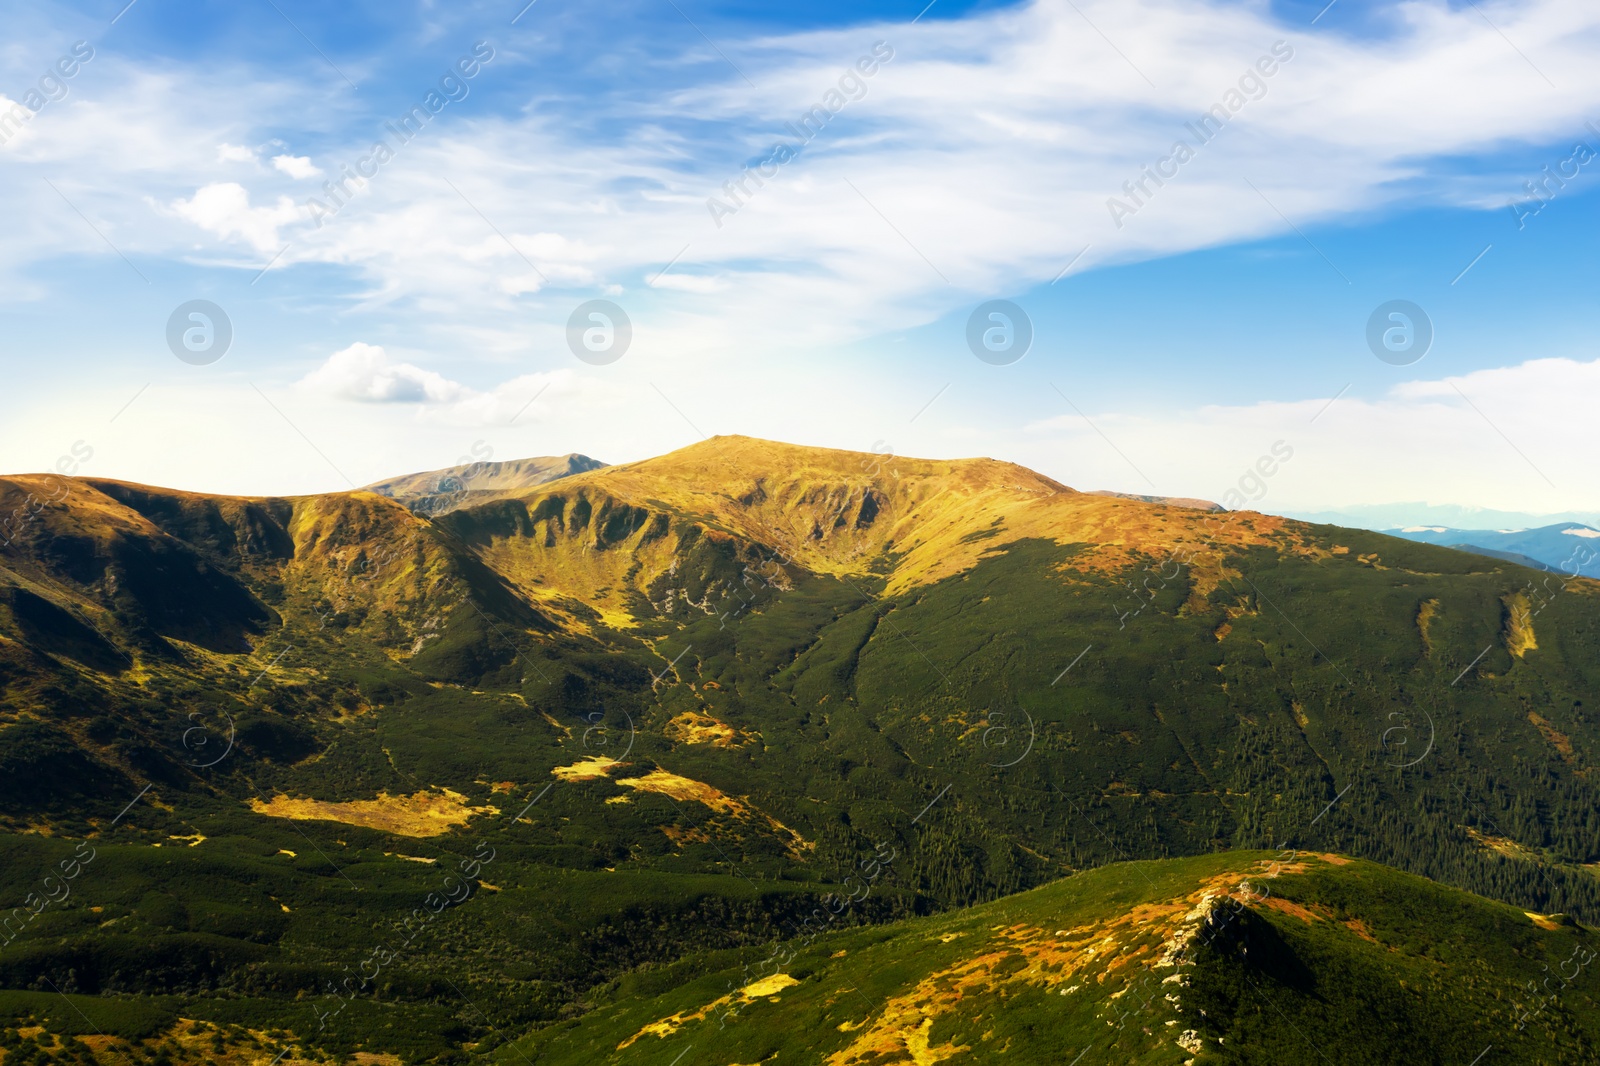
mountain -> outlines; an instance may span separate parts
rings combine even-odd
[[[1167,497],[1125,493],[1107,490],[1091,490],[1091,495],[1097,495],[1136,500],[1143,502],[1185,507],[1207,511],[1223,511],[1223,506],[1214,502],[1197,498],[1177,497]]]
[[[1499,558],[1508,558],[1531,568],[1549,570],[1568,576],[1600,577],[1600,530],[1579,523],[1565,522],[1532,529],[1456,529],[1440,526],[1410,526],[1384,531],[1391,535],[1430,544],[1438,544]]]
[[[1568,512],[1544,514],[1498,510],[1474,506],[1411,502],[1407,503],[1353,505],[1337,510],[1311,512],[1301,511],[1286,512],[1287,516],[1311,523],[1330,524],[1379,531],[1410,526],[1441,526],[1463,529],[1497,529],[1530,528],[1568,522],[1594,524],[1598,516],[1594,513]]]
[[[263,1065],[277,1052],[459,1064],[533,1030],[585,1018],[607,985],[703,955],[792,941],[807,916],[851,893],[850,925],[954,914],[1108,864],[1268,847],[1350,854],[1524,909],[1600,925],[1600,793],[1591,777],[1600,746],[1600,582],[1560,582],[1505,561],[1358,530],[1089,494],[996,459],[916,460],[722,437],[643,462],[593,469],[428,512],[368,490],[288,498],[211,496],[91,478],[0,477],[0,887],[28,907],[0,932],[0,1007],[69,1026],[57,988],[103,1032],[179,1059]],[[862,858],[891,850],[896,878],[858,897]]]
[[[1190,859],[1113,864],[970,909],[868,929],[831,929],[831,914],[784,948],[692,956],[670,967],[613,981],[580,1023],[551,1026],[495,1054],[499,1063],[665,1063],[691,1049],[699,1061],[747,1063],[794,1060],[832,1064],[1012,1061],[1028,1063],[1148,1064],[1257,1062],[1288,1066],[1416,1066],[1472,1063],[1493,1048],[1495,1063],[1593,1062],[1600,1053],[1600,1002],[1584,962],[1600,950],[1600,934],[1555,917],[1530,913],[1332,853],[1231,853]],[[1548,1000],[1527,991],[1552,974]],[[888,881],[894,863],[873,861]]]
[[[583,455],[572,453],[559,457],[540,457],[509,461],[479,461],[422,473],[406,475],[365,486],[365,490],[398,500],[414,511],[433,514],[504,495],[586,471],[602,468],[605,464]]]

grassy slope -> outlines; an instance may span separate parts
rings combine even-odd
[[[1600,940],[1591,930],[1538,926],[1525,913],[1369,863],[1302,855],[1275,868],[1270,853],[1229,854],[1107,867],[948,915],[822,935],[775,960],[760,952],[688,959],[673,967],[615,982],[607,999],[580,1021],[543,1030],[497,1056],[500,1063],[671,1063],[691,1047],[696,1061],[1467,1064],[1492,1044],[1496,1063],[1592,1062],[1600,1034],[1596,976],[1569,960],[1575,979],[1559,998],[1520,1027],[1533,1002],[1525,987],[1568,960],[1592,957]]]

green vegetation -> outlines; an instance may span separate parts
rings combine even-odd
[[[1576,927],[1539,928],[1520,911],[1371,864],[1265,853],[1230,853],[1193,859],[1116,864],[951,914],[825,935],[789,958],[779,981],[752,991],[751,953],[727,953],[687,959],[665,971],[612,983],[581,1021],[547,1027],[495,1056],[498,1063],[670,1063],[689,1046],[707,1062],[822,1061],[830,1063],[1018,1061],[1099,1064],[1268,1063],[1278,1066],[1470,1063],[1491,1044],[1505,1063],[1591,1063],[1600,1040],[1599,977],[1579,961],[1600,955],[1600,936]],[[1575,976],[1541,1009],[1527,986],[1559,971]]]
[[[1124,886],[1118,901],[1238,862],[1235,849],[1292,848],[1349,854],[1433,879],[1437,886],[1364,864],[1282,877],[1282,894],[1380,921],[1459,910],[1461,936],[1382,937],[1404,960],[1268,906],[1249,908],[1198,962],[1187,997],[1206,1006],[1229,1061],[1296,1062],[1281,1017],[1312,1033],[1411,1028],[1416,1044],[1349,1039],[1348,1062],[1382,1047],[1459,1051],[1430,1029],[1439,1018],[1477,1035],[1439,982],[1458,982],[1500,1027],[1538,942],[1518,908],[1600,925],[1600,797],[1590,773],[1600,737],[1600,586],[1528,587],[1536,575],[1500,561],[1351,530],[1283,524],[1212,544],[1200,512],[1064,494],[1129,545],[1109,561],[1099,540],[1008,533],[1022,518],[973,505],[969,523],[929,533],[973,565],[930,567],[911,514],[965,483],[939,467],[924,498],[882,477],[784,487],[759,476],[745,495],[679,494],[668,478],[637,487],[640,466],[604,469],[431,517],[369,495],[243,502],[95,482],[0,552],[0,902],[0,990],[0,1022],[60,1025],[66,1003],[105,1004],[104,1036],[159,1043],[191,1022],[286,1035],[269,1054],[226,1036],[219,1057],[383,1055],[456,1064],[530,1031],[539,1055],[601,1053],[596,1019],[703,1007],[783,945],[801,944],[789,976],[840,969],[817,952],[837,939],[849,958],[873,943],[1078,885]],[[1001,1039],[1051,1056],[1106,1028],[1093,996],[1029,1007],[1031,990],[986,1023]],[[815,1001],[780,1035],[729,1025],[728,1061],[749,1062],[837,1030],[839,1003]],[[1587,985],[1577,984],[1502,1048],[1537,1032],[1552,1056],[1587,1048]],[[853,975],[861,1017],[924,966],[923,954]],[[1169,1061],[1172,1039],[1140,1023],[1117,1053]],[[931,1046],[979,1046],[985,1033],[938,1021]],[[169,1047],[167,1057],[205,1062],[210,1036]],[[277,796],[316,821],[270,817],[254,809]],[[861,895],[864,863],[892,854],[888,872]],[[1110,904],[1098,888],[1081,897],[1083,923]],[[835,554],[805,557],[793,533]],[[1264,1014],[1250,982],[1275,990]]]

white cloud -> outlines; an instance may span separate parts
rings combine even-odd
[[[1184,0],[1095,0],[1077,5],[1128,57],[1119,56],[1066,0],[1040,1],[962,20],[857,27],[741,42],[756,90],[731,75],[641,100],[625,95],[586,102],[586,119],[568,128],[547,113],[476,116],[469,126],[444,120],[403,150],[411,164],[386,168],[323,228],[304,228],[282,270],[307,261],[341,264],[365,277],[373,301],[436,301],[508,332],[522,330],[520,298],[607,286],[652,287],[662,311],[651,325],[666,354],[705,356],[755,343],[801,349],[925,323],[976,297],[1018,292],[1052,278],[1086,245],[1093,245],[1075,271],[1288,232],[1285,215],[1300,226],[1401,201],[1484,203],[1495,178],[1429,166],[1428,159],[1502,150],[1508,140],[1539,141],[1579,129],[1585,109],[1600,103],[1600,68],[1585,58],[1600,46],[1600,10],[1571,0],[1537,0],[1487,13],[1562,89],[1554,92],[1476,11],[1420,2],[1397,9],[1390,37],[1358,40],[1277,23],[1265,7]],[[718,229],[705,202],[761,153],[838,79],[844,66],[883,39],[896,53],[800,156],[757,185]],[[1189,133],[1183,125],[1223,98],[1280,39],[1294,52],[1187,165],[1117,228],[1106,203]],[[629,136],[596,141],[594,114],[610,115]],[[728,295],[713,308],[671,303],[671,293]],[[828,307],[827,315],[792,316],[794,306]],[[716,132],[672,132],[689,119]],[[462,198],[434,176],[454,172]],[[558,322],[566,300],[541,302]]]
[[[218,146],[217,161],[221,163],[251,163],[257,160],[256,152],[252,148],[224,143]]]
[[[357,342],[329,356],[326,362],[300,380],[296,387],[308,392],[342,399],[382,403],[438,403],[459,401],[472,395],[472,390],[437,373],[406,363],[391,363],[383,347]]]
[[[585,391],[585,386],[572,371],[564,369],[520,376],[495,386],[487,392],[469,391],[454,402],[424,409],[423,420],[442,426],[479,427],[495,427],[547,417],[555,409],[557,401],[568,403]]]
[[[273,157],[272,162],[275,169],[297,180],[303,180],[319,176],[324,172],[314,165],[309,157],[282,154]]]
[[[677,260],[654,289],[660,301],[726,284],[716,309],[668,309],[653,325],[666,353],[707,353],[756,343],[797,347],[842,341],[927,322],[975,297],[1018,292],[1051,278],[1086,245],[1093,246],[1075,270],[1287,232],[1283,215],[1303,226],[1403,200],[1480,204],[1513,195],[1521,184],[1431,163],[1569,135],[1600,101],[1600,8],[1580,0],[1481,3],[1493,27],[1472,8],[1419,0],[1392,9],[1389,34],[1358,39],[1277,21],[1268,5],[1199,0],[1039,0],[957,20],[873,24],[732,42],[756,87],[711,64],[699,83],[586,97],[579,116],[544,107],[441,117],[319,228],[279,195],[279,177],[309,174],[310,156],[278,155],[261,188],[236,189],[175,130],[197,127],[231,159],[274,130],[237,130],[237,114],[316,114],[321,136],[343,129],[351,159],[370,148],[374,121],[307,106],[312,90],[257,72],[101,70],[103,99],[76,96],[11,146],[18,160],[100,176],[107,193],[80,207],[114,227],[127,254],[197,256],[190,239],[112,188],[142,189],[157,204],[203,184],[184,209],[223,244],[242,238],[268,254],[295,240],[275,271],[332,263],[360,276],[364,300],[471,316],[512,343],[531,296],[640,285]],[[715,226],[705,202],[773,142],[879,39],[896,53],[803,153]],[[1118,230],[1106,201],[1158,159],[1280,39],[1295,52],[1213,140]],[[60,252],[54,230],[30,224],[7,244],[8,267]],[[24,199],[52,195],[42,183],[12,178]],[[509,55],[482,76],[520,79]],[[1505,40],[1510,37],[1560,87],[1554,90]],[[796,322],[793,306],[828,307]],[[558,322],[564,299],[539,303]],[[436,178],[451,173],[467,202]]]
[[[393,361],[382,346],[359,342],[339,351],[296,383],[296,390],[303,396],[339,401],[354,401],[372,404],[417,404],[419,422],[438,427],[503,427],[516,422],[526,422],[549,415],[558,400],[568,404],[581,393],[595,394],[566,369],[519,375],[482,392],[410,363]]]
[[[189,200],[172,201],[170,208],[173,213],[226,240],[241,238],[260,251],[277,250],[280,246],[279,229],[300,217],[299,208],[287,197],[280,197],[275,206],[251,206],[249,192],[236,182],[221,182],[200,187]]]

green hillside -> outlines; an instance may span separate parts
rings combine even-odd
[[[991,1062],[1101,1064],[1270,1063],[1274,1066],[1417,1066],[1472,1063],[1492,1047],[1496,1063],[1586,1063],[1600,1055],[1600,981],[1590,964],[1600,947],[1596,932],[1520,911],[1379,866],[1328,855],[1235,852],[1192,859],[1115,864],[971,909],[869,929],[821,932],[775,950],[701,956],[614,982],[582,1021],[548,1027],[495,1055],[497,1062],[669,1064],[688,1054],[700,1062],[939,1063]],[[1528,992],[1548,977],[1549,992]]]
[[[368,492],[247,500],[82,479],[0,478],[0,508],[23,514],[0,547],[0,896],[19,909],[0,936],[0,979],[21,1024],[55,991],[138,1008],[135,1027],[208,1025],[168,1056],[361,1055],[460,1063],[530,1029],[585,1017],[602,989],[721,951],[755,951],[805,935],[805,917],[857,888],[861,856],[894,852],[893,873],[829,926],[941,916],[1114,863],[1269,847],[1336,852],[1382,863],[1519,908],[1600,925],[1600,797],[1590,775],[1599,746],[1600,585],[1372,533],[1084,493],[994,460],[918,461],[721,438],[655,460],[576,473],[435,515]],[[97,857],[66,885],[61,865],[86,846]]]

